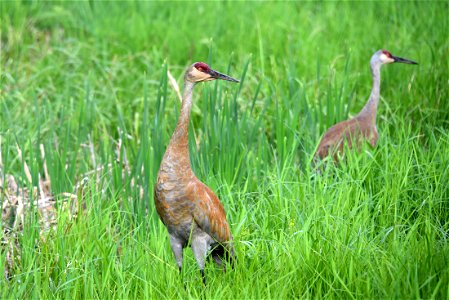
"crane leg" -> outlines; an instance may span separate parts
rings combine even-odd
[[[170,244],[178,266],[178,268],[180,272],[182,271],[183,253],[183,248],[182,246],[183,244],[181,240],[174,236],[170,235]]]
[[[194,255],[201,272],[203,283],[206,287],[206,279],[204,271],[206,254],[207,254],[208,246],[206,240],[200,237],[196,237],[198,238],[192,238],[192,240],[191,244]]]
[[[206,285],[206,279],[204,269],[201,269],[200,271],[202,278],[202,280],[205,287]]]

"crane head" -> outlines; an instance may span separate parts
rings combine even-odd
[[[233,82],[238,82],[240,81],[229,76],[216,71],[212,69],[205,63],[201,62],[194,63],[186,72],[185,79],[194,83],[199,82],[208,81],[218,79],[225,80]]]
[[[393,56],[389,51],[383,50],[378,50],[373,57],[374,60],[374,58],[377,60],[382,64],[395,63],[415,64],[419,64],[418,63],[411,60],[399,57]]]

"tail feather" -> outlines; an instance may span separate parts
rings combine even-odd
[[[236,257],[234,252],[234,248],[231,242],[230,243],[224,244],[217,243],[213,245],[212,244],[212,249],[209,257],[212,257],[217,265],[218,266],[223,268],[223,271],[226,271],[226,266],[224,262],[225,261],[226,261],[230,264],[232,269],[234,268],[235,260],[236,262]]]

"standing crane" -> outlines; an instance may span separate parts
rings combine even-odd
[[[179,119],[175,130],[161,162],[155,187],[155,205],[160,218],[168,230],[171,245],[180,273],[182,270],[183,250],[190,243],[201,273],[204,285],[206,285],[204,270],[207,253],[211,249],[210,254],[217,264],[225,268],[222,259],[228,258],[232,261],[234,254],[231,234],[222,203],[210,188],[197,179],[191,168],[189,155],[188,132],[192,102],[192,94],[196,83],[218,79],[234,82],[240,82],[238,80],[213,70],[206,64],[198,61],[188,68],[184,77],[184,92]]]
[[[416,64],[416,62],[406,59],[394,56],[389,52],[385,50],[378,50],[371,58],[370,63],[373,81],[372,91],[367,102],[358,115],[351,119],[340,122],[329,128],[322,138],[314,155],[314,160],[323,159],[329,155],[333,155],[334,160],[338,161],[338,155],[342,154],[345,141],[350,149],[354,141],[358,148],[363,141],[367,140],[373,148],[377,143],[378,135],[376,124],[376,119],[377,109],[380,97],[380,69],[383,64],[395,63]]]

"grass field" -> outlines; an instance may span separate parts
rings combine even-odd
[[[0,201],[3,206],[14,197],[30,204],[13,208],[7,218],[3,209],[1,226],[0,298],[102,298],[348,298],[422,298],[449,299],[449,77],[448,2],[194,2],[71,2],[1,1],[0,172],[3,184]],[[196,61],[205,61],[217,70],[241,79],[240,85],[217,82],[200,84],[196,90],[190,133],[192,166],[198,177],[215,191],[224,205],[235,240],[238,261],[234,270],[223,273],[212,264],[206,266],[209,285],[204,288],[190,248],[185,253],[183,279],[179,276],[166,231],[155,211],[152,192],[159,164],[178,117],[180,103],[166,73],[171,72],[181,87],[184,68]],[[377,120],[380,137],[376,148],[349,153],[343,165],[329,167],[318,177],[309,165],[319,138],[330,125],[356,114],[367,100],[371,86],[369,58],[379,48],[419,62],[419,66],[389,65],[382,68],[381,100]],[[45,190],[51,197],[54,229],[42,225],[43,214],[37,202]],[[7,173],[14,177],[18,188],[7,191]]]

